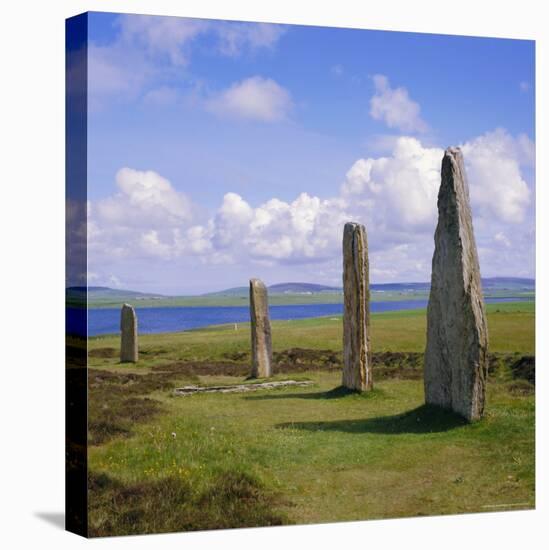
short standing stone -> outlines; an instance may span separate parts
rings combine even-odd
[[[250,279],[250,306],[251,328],[252,352],[252,369],[251,376],[255,378],[263,378],[270,377],[272,373],[272,350],[271,329],[269,315],[267,289],[263,282],[258,279]]]
[[[426,403],[441,406],[455,411],[470,421],[481,418],[484,410],[487,360],[488,332],[482,291],[478,257],[473,230],[468,188],[462,154],[459,148],[450,148],[445,151],[442,163],[441,182],[438,198],[438,223],[435,234],[435,249],[432,264],[431,287],[427,315],[427,341],[425,354],[424,381]]]
[[[343,277],[344,299],[343,334],[343,356],[344,360],[342,381],[342,385],[347,388],[360,391],[368,390],[373,388],[370,342],[370,309],[368,248],[366,231],[363,225],[356,223],[347,223],[344,228],[343,241]]]
[[[121,321],[120,325],[121,335],[121,343],[120,362],[138,362],[138,344],[137,321],[137,317],[134,308],[128,304],[123,304],[121,311]]]

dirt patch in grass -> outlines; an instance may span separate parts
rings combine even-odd
[[[530,384],[535,385],[535,356],[522,356],[517,360],[513,362],[510,366],[511,372],[514,379],[520,379],[528,381]]]
[[[126,437],[132,434],[129,429],[123,427],[122,419],[114,419],[110,419],[90,418],[88,422],[88,441],[90,445],[100,445],[116,437]]]
[[[509,393],[514,396],[529,396],[535,394],[535,385],[534,385],[526,380],[519,379],[507,384],[506,388]]]
[[[372,354],[372,363],[374,380],[398,379],[405,380],[417,380],[423,377],[423,354],[415,352],[381,352]]]
[[[491,353],[488,358],[489,364],[488,372],[489,376],[505,380],[510,378],[514,380],[526,380],[531,384],[535,385],[535,356],[512,354]]]
[[[228,352],[222,355],[226,358],[232,361],[241,362],[247,362],[251,361],[251,356],[250,352],[244,351],[238,351],[234,352]]]
[[[156,376],[149,374],[141,375],[130,373],[118,373],[102,370],[88,369],[88,380],[89,395],[88,404],[88,444],[93,445],[100,445],[116,437],[126,437],[132,435],[132,429],[136,424],[146,422],[164,410],[161,404],[156,400],[143,396],[159,389],[163,390],[173,388],[174,384],[164,376]]]
[[[342,364],[342,353],[329,350],[317,350],[301,348],[289,348],[291,349],[273,353],[273,360],[275,369],[278,367],[283,373],[288,369],[303,370],[320,369],[318,368],[329,369],[340,368]]]
[[[383,366],[389,368],[402,368],[421,369],[423,366],[423,354],[418,352],[392,352],[389,351],[385,352],[373,353],[372,358],[373,366]]]
[[[280,525],[289,522],[286,516],[276,510],[281,501],[274,493],[266,490],[262,483],[248,474],[228,471],[216,476],[200,489],[188,481],[178,477],[173,477],[131,484],[125,484],[103,473],[90,472],[88,481],[90,522],[89,534],[93,537],[215,529]]]
[[[100,348],[92,349],[88,351],[88,356],[94,358],[115,358],[119,356],[119,350],[111,347]]]
[[[108,388],[109,392],[118,392],[126,396],[131,395],[145,395],[154,391],[174,388],[173,377],[169,372],[149,373],[143,374],[115,372],[104,370],[88,369],[88,386],[90,390],[104,391]]]
[[[248,364],[243,364],[223,362],[211,362],[206,361],[202,362],[176,362],[164,365],[153,366],[151,369],[154,373],[162,373],[170,377],[181,376],[197,379],[198,376],[217,376],[222,375],[243,377],[249,374],[250,368]]]
[[[118,399],[112,396],[103,396],[103,400],[92,401],[89,408],[88,431],[88,441],[90,445],[100,445],[115,437],[132,435],[132,427],[139,423],[146,422],[164,410],[159,401],[148,398],[138,398]]]
[[[397,368],[380,366],[380,367],[373,366],[373,380],[380,380],[418,380],[422,378],[423,374],[422,369],[418,369],[402,367]]]
[[[298,348],[293,348],[280,352],[275,352],[273,356],[274,366],[274,372],[286,373],[313,370],[338,370],[342,368],[343,360],[341,352],[335,352],[331,350],[317,350]],[[418,379],[422,376],[423,354],[412,352],[380,352],[371,354],[374,375],[377,380],[390,379]]]
[[[273,374],[285,374],[321,370],[334,371],[342,368],[342,353],[329,350],[319,350],[300,348],[293,348],[273,353]],[[229,361],[213,362],[208,361],[194,362],[176,362],[152,367],[152,371],[176,374],[187,376],[247,376],[250,371],[250,354],[246,352],[233,352],[225,354]],[[375,380],[393,379],[418,380],[423,376],[423,353],[417,352],[385,352],[371,353]],[[523,378],[534,384],[534,372],[535,358],[527,356],[517,358],[516,354],[489,354],[489,376],[508,376],[511,371],[513,378]]]
[[[216,362],[202,361],[200,362],[176,362],[165,365],[152,366],[151,370],[156,373],[168,373],[187,377],[208,376],[226,376],[245,377],[249,375],[251,370],[250,363]],[[340,368],[318,363],[303,362],[297,363],[279,363],[273,362],[273,374],[281,374],[302,372],[314,370],[330,370],[334,368]]]

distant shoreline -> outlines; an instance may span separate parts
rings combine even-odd
[[[128,298],[127,300],[103,301],[88,300],[87,309],[116,309],[121,307],[123,303],[128,303],[137,308],[193,307],[241,307],[249,305],[248,297],[226,296],[195,296],[191,297],[181,297],[150,299]],[[338,293],[319,293],[310,295],[292,294],[276,294],[268,296],[270,305],[310,305],[343,304],[343,295]],[[406,292],[398,291],[371,291],[371,303],[417,300],[428,300],[429,293],[425,291],[410,291]],[[489,300],[499,299],[507,301],[512,300],[522,301],[529,300],[535,300],[535,293],[528,291],[524,292],[510,291],[494,291],[485,293],[485,298]],[[73,302],[75,307],[83,306],[83,304]]]
[[[229,326],[249,323],[249,314],[247,305],[239,308],[221,306],[217,309],[209,306],[198,306],[196,307],[164,308],[137,308],[140,330],[144,334],[165,334]],[[271,318],[273,322],[293,321],[298,322],[319,319],[340,318],[342,313],[341,304],[320,304],[296,305],[271,307]],[[88,311],[88,337],[116,336],[120,313],[112,308],[98,308]],[[372,316],[392,314],[390,315],[403,316],[427,309],[427,300],[406,300],[398,303],[384,302],[373,303]],[[535,301],[531,299],[510,298],[486,298],[487,308],[497,308],[499,304],[504,304],[505,309],[513,309],[525,304],[527,308],[535,307]]]

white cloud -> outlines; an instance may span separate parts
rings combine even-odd
[[[186,48],[194,38],[208,29],[208,22],[197,19],[173,17],[140,15],[121,15],[118,21],[120,29],[120,41],[130,46],[142,46],[151,57],[158,56],[166,56],[171,63],[176,66],[186,65],[188,61],[188,54]]]
[[[245,257],[256,261],[293,262],[306,262],[331,257],[340,244],[340,235],[343,226],[349,215],[344,212],[345,204],[341,199],[329,199],[325,200],[303,193],[290,203],[274,198],[253,209],[243,198],[234,193],[227,193],[224,198],[221,206],[211,222],[210,230],[211,240],[214,250],[223,250],[226,257],[237,258]]]
[[[370,252],[370,278],[372,282],[411,281],[428,281],[430,277],[430,271],[434,246],[432,236],[424,236],[419,239],[412,235],[405,243],[387,243],[377,247]],[[370,242],[377,238],[383,239],[383,235],[378,235],[370,230],[368,237]]]
[[[262,48],[272,49],[285,31],[285,27],[280,25],[264,23],[213,22],[212,23],[213,28],[219,39],[219,50],[222,54],[233,57],[240,55],[243,51],[247,50],[251,51]]]
[[[116,184],[119,191],[116,195],[97,202],[96,206],[97,214],[100,218],[127,225],[141,225],[145,223],[159,225],[179,224],[183,222],[189,222],[192,218],[192,211],[190,201],[186,195],[174,189],[169,181],[153,171],[140,171],[125,167],[119,170],[116,175]]]
[[[140,248],[150,256],[157,256],[164,259],[169,259],[172,255],[172,248],[169,243],[162,242],[157,230],[152,229],[145,232],[140,235]]]
[[[342,187],[342,194],[360,202],[375,218],[375,223],[392,229],[403,228],[431,227],[436,216],[436,200],[440,183],[440,169],[443,149],[423,147],[419,140],[411,137],[400,137],[394,143],[392,154],[388,157],[370,158],[357,160],[348,172]]]
[[[254,210],[254,215],[245,241],[248,246],[252,257],[290,262],[307,262],[327,259],[335,254],[339,248],[344,223],[349,220],[350,214],[345,212],[346,202],[340,199],[321,199],[302,192],[295,200],[289,203],[278,199],[271,199]]]
[[[190,44],[197,35],[206,29],[199,20],[170,17],[160,17],[137,15],[122,15],[117,19],[118,35],[110,44],[97,44],[91,41],[88,47],[88,68],[89,96],[93,108],[101,109],[107,99],[115,98],[132,99],[140,96],[144,89],[157,78],[167,73],[172,73],[174,68],[180,71],[182,67],[188,63],[190,54]]]
[[[179,235],[179,232],[176,232],[176,245],[179,250],[183,250],[187,249],[191,254],[199,255],[212,252],[213,248],[211,240],[212,228],[212,223],[211,221],[205,226],[194,226],[189,228],[182,239]]]
[[[146,88],[157,83],[146,99],[166,101],[167,95],[173,100],[173,94],[167,94],[167,90],[157,91],[159,81],[166,76],[173,80],[175,76],[186,86],[189,76],[186,70],[197,47],[197,39],[202,36],[213,38],[214,46],[207,53],[234,57],[249,52],[273,49],[285,30],[283,26],[263,23],[248,23],[213,21],[189,18],[141,15],[121,15],[117,20],[118,34],[112,42],[107,44],[90,43],[88,50],[89,87],[90,100],[93,108],[101,108],[106,99],[120,97],[125,99],[139,97]]]
[[[174,66],[182,66],[189,63],[191,54],[190,45],[198,36],[207,34],[214,37],[216,42],[215,47],[217,53],[227,56],[236,57],[247,51],[273,48],[285,31],[284,27],[276,24],[217,21],[189,18],[141,15],[123,15],[119,17],[120,40],[128,44],[141,46],[152,56],[165,56]]]
[[[275,269],[295,269],[302,273],[324,273],[332,281],[337,279],[341,268],[340,253],[343,225],[349,221],[357,221],[366,225],[369,241],[372,281],[408,280],[428,280],[433,249],[433,235],[437,220],[437,199],[443,150],[435,147],[426,147],[415,137],[400,137],[395,140],[391,151],[384,156],[357,159],[347,173],[339,193],[326,199],[303,192],[290,201],[273,198],[255,206],[235,192],[226,193],[216,211],[197,220],[188,196],[174,188],[168,180],[156,173],[123,168],[116,175],[117,193],[90,205],[88,230],[90,265],[103,267],[102,263],[135,258],[211,264],[232,264],[251,271],[254,266],[269,266]],[[523,152],[534,147],[525,136],[514,137],[500,129],[475,138],[462,145],[468,175],[476,238],[483,271],[486,275],[532,273],[534,222],[527,217],[531,210],[530,192],[520,170],[532,160]]]
[[[374,119],[383,121],[390,128],[395,128],[405,132],[423,132],[427,130],[427,125],[420,116],[420,105],[410,98],[406,89],[402,87],[396,88],[391,88],[388,78],[386,76],[378,74],[373,76],[373,80],[375,89],[375,93],[370,100],[370,114]]]
[[[511,248],[511,242],[502,230],[494,235],[494,240],[499,243],[501,243],[507,248]]]
[[[137,96],[145,84],[154,74],[155,69],[139,51],[124,48],[118,43],[111,46],[99,46],[90,42],[88,49],[88,89],[90,100],[94,108],[101,107],[103,100],[107,97],[113,97],[120,96],[125,98]]]
[[[237,242],[241,243],[247,228],[253,217],[253,211],[249,204],[245,201],[238,194],[230,192],[224,195],[222,204],[217,213],[214,220],[213,241],[217,249],[223,249]]]
[[[195,254],[208,253],[207,261],[219,262],[252,261],[263,263],[304,263],[332,257],[340,245],[341,235],[344,222],[348,220],[349,214],[345,212],[345,203],[340,198],[323,200],[303,193],[290,203],[274,198],[254,208],[237,193],[227,193],[215,215],[206,226],[197,226],[187,232],[188,242],[186,248],[180,248],[180,252],[187,252],[192,248]],[[192,243],[201,242],[198,247]]]
[[[534,167],[535,165],[535,146],[534,142],[530,140],[526,134],[519,134],[515,140],[514,147],[515,145],[516,160],[521,164],[525,166]]]
[[[233,84],[234,85],[205,101],[205,109],[219,116],[259,120],[265,122],[274,122],[286,119],[293,106],[292,100],[289,92],[273,80],[263,78],[258,75]]]
[[[509,223],[521,223],[524,219],[526,210],[530,202],[530,191],[526,182],[521,175],[520,165],[531,161],[530,156],[533,145],[527,137],[521,136],[515,139],[503,129],[498,129],[476,138],[462,145],[470,187],[471,201],[483,216],[494,216],[501,221]]]
[[[389,229],[402,228],[426,229],[432,227],[437,215],[436,203],[440,181],[440,170],[443,150],[439,148],[424,147],[418,139],[410,137],[400,137],[395,140],[391,155],[357,160],[347,174],[342,187],[343,196],[351,197],[362,205],[366,211],[371,211],[377,223]],[[483,217],[491,217],[503,223],[520,223],[524,218],[530,202],[530,191],[521,173],[521,165],[531,165],[534,145],[524,134],[514,138],[504,130],[498,129],[462,144],[473,209]]]
[[[98,286],[107,286],[117,288],[122,288],[125,286],[123,281],[122,281],[115,275],[111,274],[107,274],[103,272],[97,273],[98,272],[87,271],[87,283],[91,285]]]
[[[428,280],[433,247],[433,234],[437,219],[437,199],[440,182],[440,172],[443,150],[439,148],[426,147],[416,138],[398,137],[394,141],[389,155],[358,159],[349,170],[342,186],[342,196],[347,197],[352,217],[366,224],[371,254],[372,277],[384,280]],[[523,274],[533,274],[533,241],[528,216],[533,215],[530,190],[522,174],[522,167],[532,167],[534,144],[524,135],[513,137],[502,128],[475,138],[462,145],[469,184],[475,231],[483,272],[490,276],[501,273],[518,275],[519,269]]]
[[[88,251],[93,256],[108,261],[113,258],[150,257],[170,258],[178,254],[180,247],[179,236],[190,227],[194,219],[193,206],[186,194],[175,189],[170,181],[153,171],[141,171],[123,167],[117,172],[115,180],[118,192],[106,198],[90,203],[88,210]]]

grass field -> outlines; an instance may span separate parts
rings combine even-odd
[[[205,394],[188,397],[174,397],[173,388],[184,384],[242,383],[249,369],[249,327],[245,324],[172,334],[141,336],[139,365],[118,364],[118,337],[98,337],[89,339],[89,418],[90,520],[92,536],[247,526],[336,521],[530,508],[534,506],[534,418],[533,369],[523,369],[524,357],[534,355],[534,303],[488,305],[491,363],[486,417],[470,426],[451,413],[423,405],[421,358],[425,343],[425,310],[372,314],[375,390],[365,396],[340,390],[341,321],[338,317],[273,323],[273,343],[275,351],[275,379],[309,379],[314,386],[236,394]]]
[[[248,351],[250,336],[248,323],[239,323],[236,332],[233,324],[216,326],[203,329],[176,333],[140,335],[140,347],[145,353],[141,358],[140,367],[149,365],[149,356],[155,363],[159,360],[214,360],[227,359],[227,354]],[[518,302],[513,303],[488,304],[487,309],[489,326],[490,350],[494,352],[515,352],[534,355],[535,302]],[[426,320],[424,308],[404,311],[377,313],[372,315],[372,345],[374,351],[408,351],[423,352],[425,347]],[[274,350],[282,350],[295,347],[338,350],[342,349],[342,329],[341,316],[288,321],[272,321]],[[119,348],[118,336],[98,336],[90,339],[90,349],[104,347]]]

